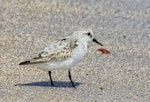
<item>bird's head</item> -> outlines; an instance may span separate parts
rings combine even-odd
[[[94,35],[92,30],[90,29],[83,29],[81,30],[76,31],[72,34],[75,36],[79,39],[82,40],[86,41],[87,43],[91,41],[92,41],[102,46],[104,45],[102,44],[95,39],[97,38],[94,38],[93,34]]]

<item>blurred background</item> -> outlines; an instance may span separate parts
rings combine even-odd
[[[150,55],[150,0],[0,0],[0,102],[20,102],[34,101],[39,102],[43,101],[56,102],[69,102],[74,101],[83,102],[110,102],[114,101],[119,102],[148,102],[150,95],[150,62],[149,64]],[[79,28],[88,28],[93,30],[97,39],[105,45],[103,47],[111,51],[110,55],[95,54],[91,53],[100,47],[92,43],[88,54],[84,61],[79,64],[72,70],[73,80],[80,84],[76,90],[63,86],[69,85],[66,72],[54,72],[54,80],[59,81],[54,84],[59,84],[59,88],[50,88],[47,73],[37,69],[33,66],[18,66],[18,63],[25,60],[36,56],[43,48],[56,39],[72,34],[72,32]],[[19,83],[22,86],[14,86]],[[65,81],[61,83],[62,79]]]

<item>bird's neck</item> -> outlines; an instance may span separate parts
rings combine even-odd
[[[83,39],[79,39],[79,43],[81,43],[81,47],[82,45],[86,52],[87,52],[88,43],[89,42]]]

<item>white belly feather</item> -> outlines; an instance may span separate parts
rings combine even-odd
[[[48,71],[59,69],[70,69],[71,68],[76,64],[81,61],[87,52],[88,51],[84,48],[80,46],[78,46],[74,51],[71,57],[68,58],[63,60],[53,61],[48,62],[44,63],[38,64],[37,65],[38,68],[43,70]]]

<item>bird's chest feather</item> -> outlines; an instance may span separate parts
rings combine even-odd
[[[79,46],[75,49],[72,57],[74,58],[74,60],[78,62],[78,61],[82,60],[85,55],[86,55],[87,51],[87,47],[86,47],[82,45]]]

